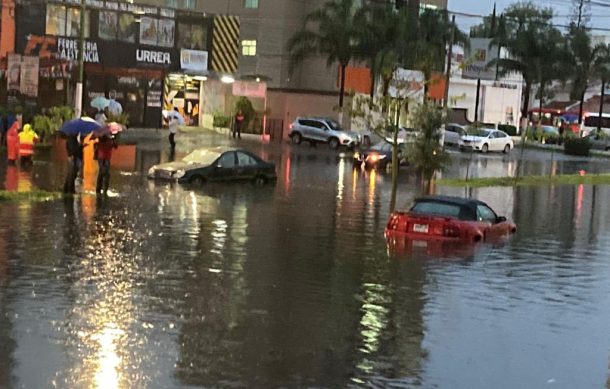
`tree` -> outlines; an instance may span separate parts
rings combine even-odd
[[[503,26],[501,32],[497,32],[492,40],[492,44],[504,47],[508,52],[508,57],[495,59],[491,64],[497,64],[501,74],[516,72],[521,74],[525,84],[522,109],[522,117],[527,117],[532,86],[541,81],[541,75],[547,76],[542,83],[543,90],[545,83],[553,80],[556,75],[543,67],[551,62],[552,57],[548,55],[549,47],[558,53],[560,51],[554,49],[560,46],[562,34],[552,24],[553,12],[548,8],[540,8],[529,2],[515,3],[507,8],[502,19]]]
[[[345,84],[346,69],[349,63],[356,57],[358,50],[358,43],[355,37],[360,27],[357,22],[361,17],[362,8],[358,7],[355,0],[337,0],[327,2],[320,8],[307,15],[305,19],[305,27],[293,35],[288,42],[288,48],[290,55],[290,71],[292,72],[297,64],[302,62],[306,57],[318,54],[326,56],[328,68],[335,63],[339,63],[340,69],[340,84],[339,107],[343,107]],[[318,27],[314,30],[309,28],[308,23],[315,23]]]
[[[572,82],[571,97],[580,101],[579,108],[579,124],[582,124],[583,109],[585,94],[590,82],[596,75],[596,64],[599,64],[598,59],[606,49],[605,45],[601,44],[593,46],[589,31],[584,27],[579,27],[574,24],[570,27],[569,36],[569,46],[571,57],[571,66]]]
[[[445,150],[441,142],[442,136],[441,127],[444,122],[443,111],[435,105],[429,102],[425,102],[415,107],[411,115],[411,120],[414,126],[422,131],[418,135],[414,143],[409,145],[408,156],[410,162],[422,175],[428,192],[430,191],[432,180],[436,171],[440,170],[449,162],[449,155]]]

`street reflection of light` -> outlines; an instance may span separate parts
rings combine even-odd
[[[339,168],[337,186],[337,196],[336,196],[338,200],[343,200],[344,181],[345,175],[345,161],[346,160],[342,159],[339,162]]]
[[[585,185],[581,184],[578,186],[577,193],[577,224],[579,224],[581,216],[582,207],[584,190],[584,186]]]
[[[97,341],[98,345],[98,351],[96,356],[98,361],[97,371],[95,373],[94,383],[97,388],[103,389],[119,388],[120,378],[121,380],[119,368],[121,363],[121,358],[117,355],[116,344],[118,338],[125,333],[117,327],[115,323],[107,323],[100,333],[93,336],[93,340]]]
[[[283,179],[284,185],[284,190],[286,194],[288,193],[290,188],[291,174],[291,157],[292,156],[288,155],[286,162],[284,173],[284,181]]]
[[[385,329],[387,324],[387,318],[389,311],[384,305],[387,303],[385,295],[385,288],[383,285],[367,283],[363,285],[364,289],[364,294],[361,308],[362,316],[360,322],[360,332],[362,344],[358,351],[366,355],[374,353],[379,350],[381,335]],[[357,364],[358,369],[366,373],[372,373],[375,367],[372,361],[365,357]]]
[[[369,178],[369,190],[368,197],[369,203],[371,206],[374,202],[375,196],[376,183],[377,173],[375,169],[372,169]]]
[[[227,235],[228,223],[224,220],[219,219],[212,222],[214,228],[211,233],[213,246],[211,252],[218,255],[221,255],[226,243]]]

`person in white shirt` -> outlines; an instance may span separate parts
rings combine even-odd
[[[177,132],[180,122],[177,116],[177,114],[172,114],[174,115],[171,115],[168,121],[169,135],[169,141],[171,149],[174,150],[175,146],[175,135]],[[174,108],[175,113],[179,113],[178,109]]]

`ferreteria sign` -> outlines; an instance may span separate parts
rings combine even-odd
[[[79,43],[77,39],[58,37],[57,40],[57,54],[61,59],[72,60],[78,60]],[[84,62],[93,63],[98,63],[100,62],[97,44],[96,42],[85,41],[83,57]]]
[[[171,65],[171,56],[170,52],[153,50],[145,49],[136,49],[136,61],[140,63],[154,64],[163,65]]]

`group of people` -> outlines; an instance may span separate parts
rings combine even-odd
[[[16,165],[19,159],[21,167],[25,167],[33,164],[33,157],[35,150],[35,144],[40,139],[30,124],[21,125],[21,121],[18,117],[11,125],[6,132],[5,139],[7,150],[8,163],[11,165]]]
[[[92,144],[94,148],[94,158],[98,164],[98,172],[96,186],[96,194],[108,194],[110,174],[110,163],[113,152],[118,146],[114,136],[105,135],[95,138],[91,135],[85,136],[78,134],[67,136],[66,142],[66,148],[69,160],[68,171],[64,185],[63,192],[67,194],[74,194],[76,191],[76,182],[82,175],[82,171],[84,160],[84,147]],[[105,114],[103,124],[100,122],[99,111],[97,114],[89,112],[89,116],[94,116],[100,125],[105,126]]]

